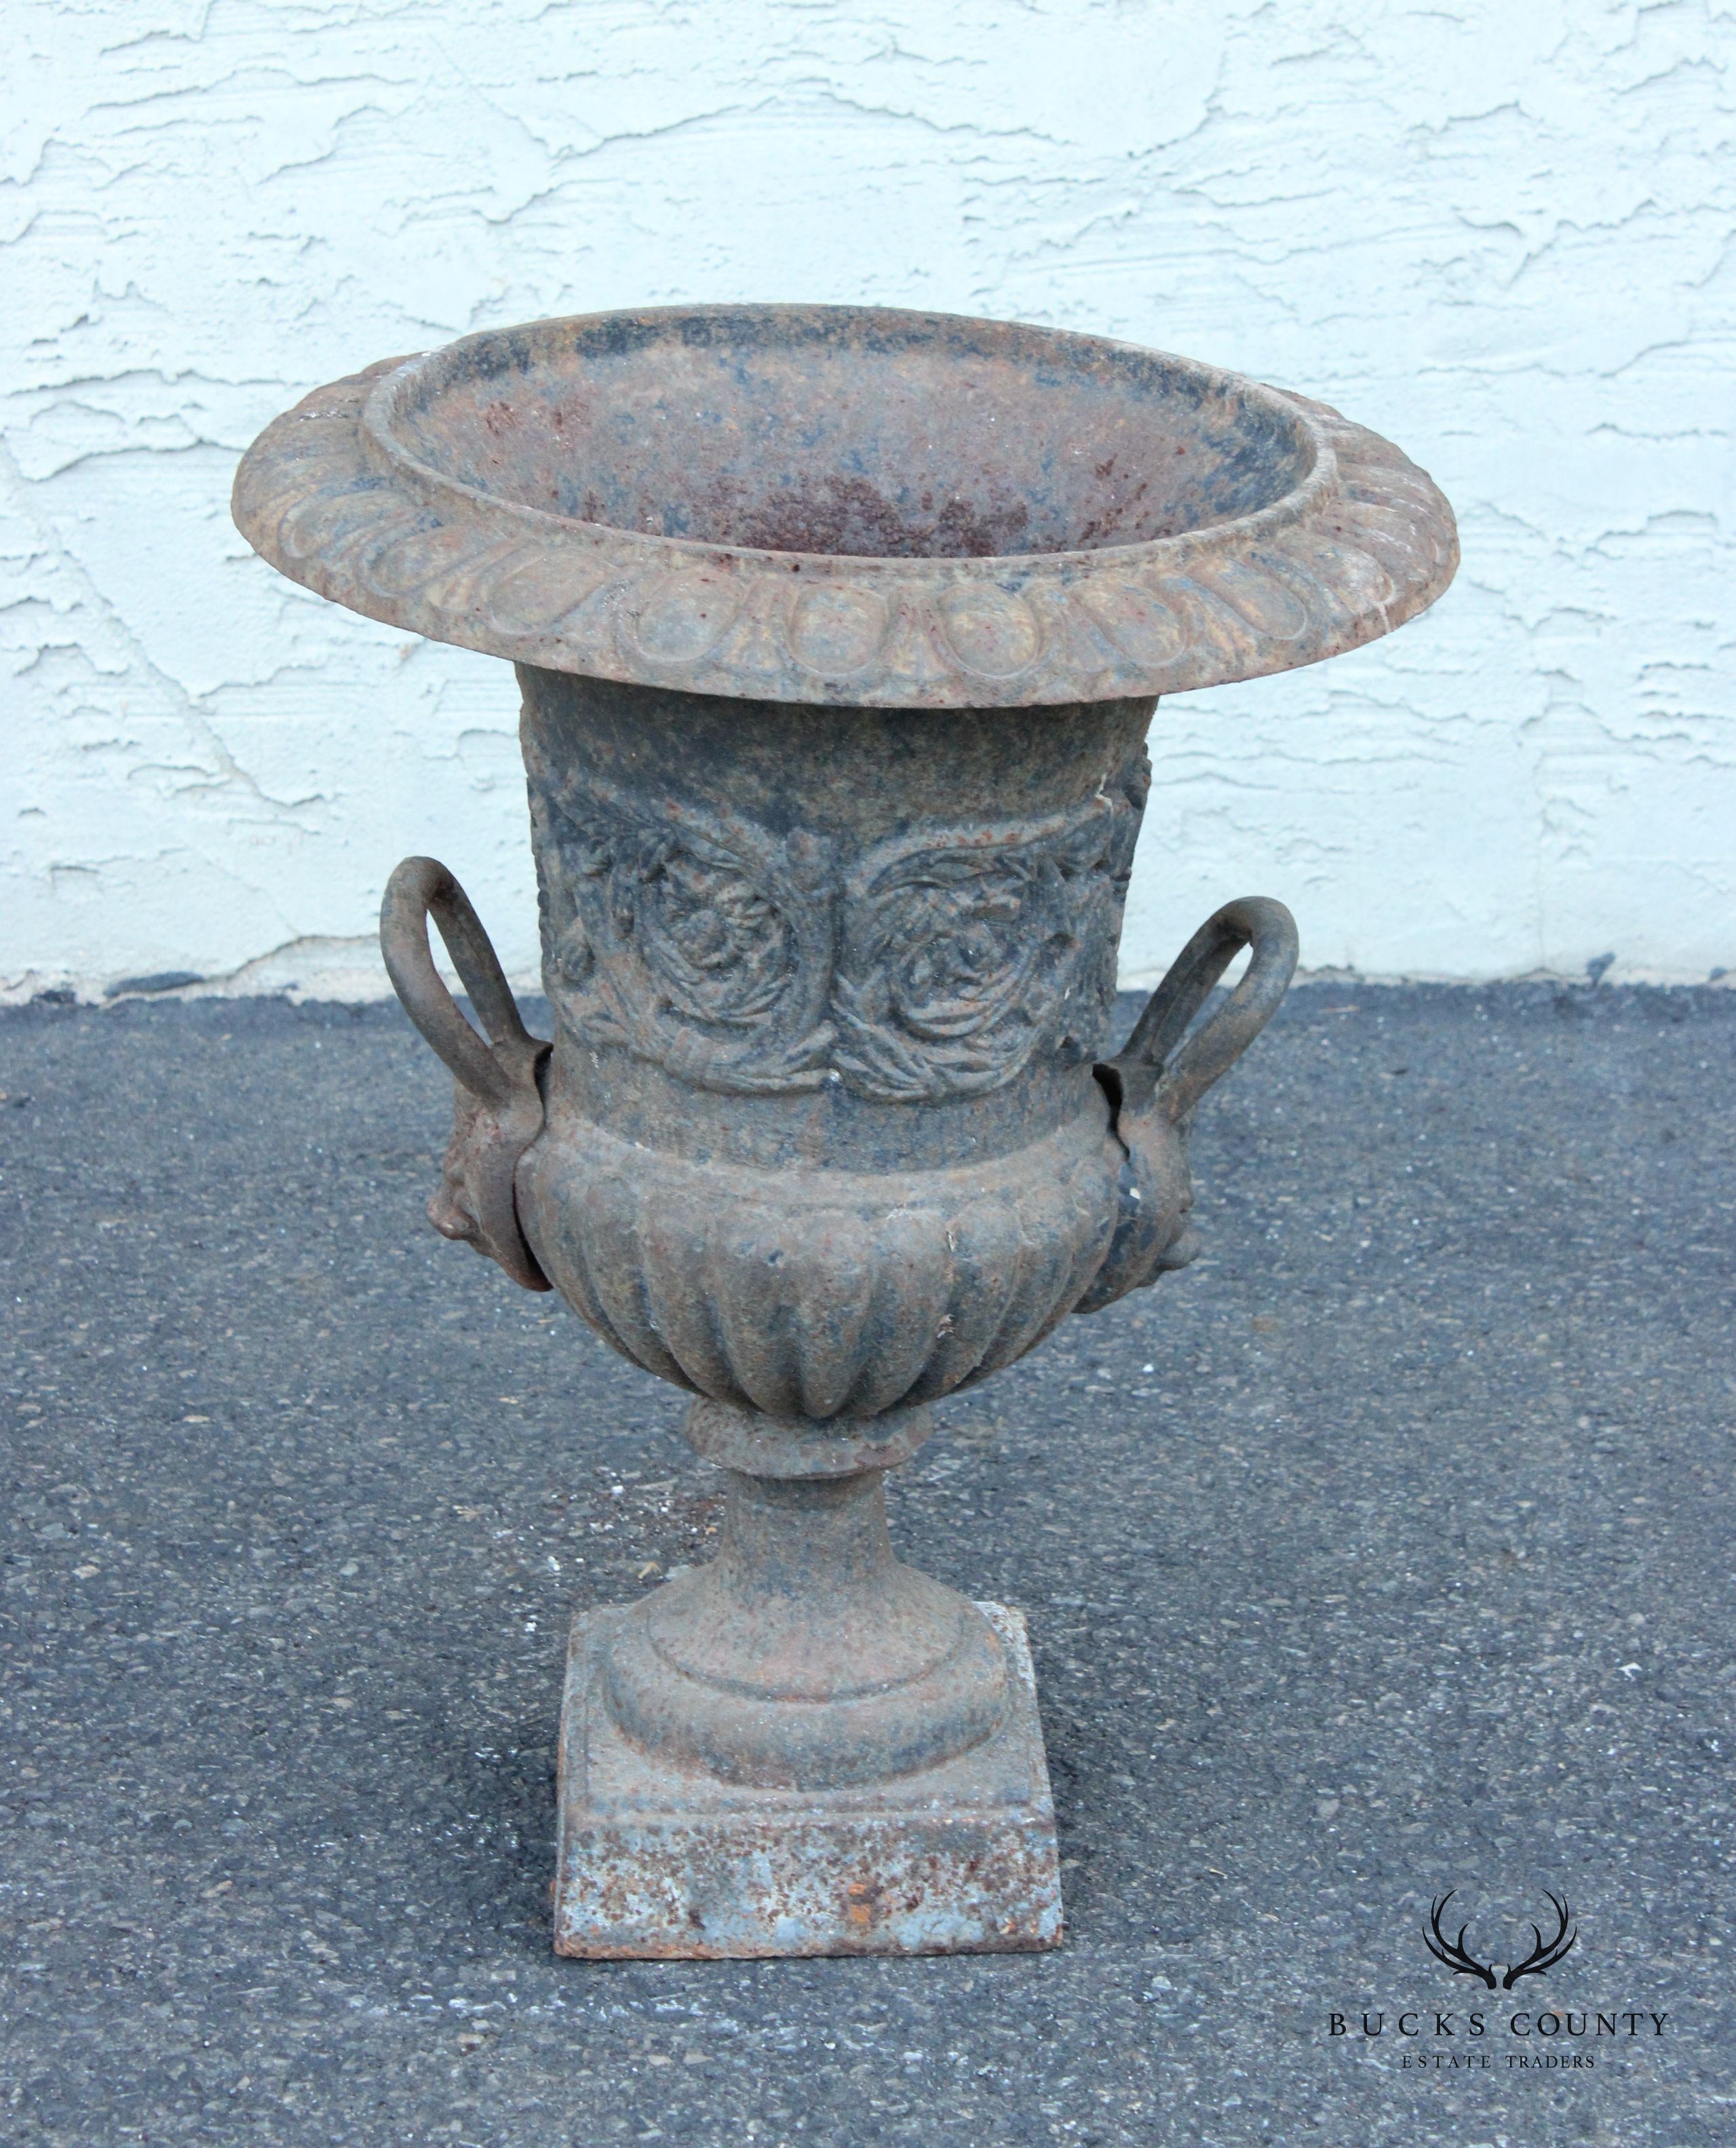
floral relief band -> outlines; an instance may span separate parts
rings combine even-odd
[[[833,1077],[865,1097],[901,1102],[978,1093],[1010,1081],[1040,1051],[1088,1062],[1103,1050],[1114,990],[1113,955],[1150,770],[1142,753],[1108,794],[1071,813],[963,827],[936,823],[875,845],[846,867],[827,841],[798,831],[780,841],[744,819],[686,802],[675,811],[590,776],[557,773],[527,726],[533,814],[544,870],[546,976],[559,1014],[586,1041],[620,1046],[707,1089],[744,1093],[812,1087]]]

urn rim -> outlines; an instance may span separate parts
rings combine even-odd
[[[574,316],[484,332],[330,383],[270,424],[245,455],[234,483],[235,521],[263,558],[324,596],[397,627],[542,668],[745,699],[921,708],[1023,706],[1181,691],[1298,667],[1378,638],[1433,602],[1452,580],[1458,555],[1452,509],[1429,479],[1390,444],[1326,406],[1214,367],[1110,339],[960,316],[856,307],[711,306]],[[849,545],[867,534],[879,550],[803,550],[816,533]],[[663,514],[664,529],[625,527],[638,486],[640,517]],[[928,456],[944,503],[935,514],[923,483]]]

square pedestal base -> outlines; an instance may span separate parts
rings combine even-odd
[[[979,1606],[1006,1645],[1013,1695],[1003,1726],[989,1739],[945,1766],[889,1783],[821,1792],[747,1789],[659,1766],[620,1738],[595,1692],[596,1651],[622,1608],[580,1614],[572,1625],[561,1729],[554,1945],[559,1954],[590,1958],[705,1958],[1025,1950],[1058,1945],[1062,1930],[1055,1822],[1023,1618],[1018,1611],[985,1602]]]

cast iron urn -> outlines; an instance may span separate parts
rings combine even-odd
[[[1192,1257],[1187,1139],[1193,1110],[1278,1006],[1297,956],[1289,912],[1264,898],[1227,901],[1183,949],[1117,1056],[1106,1057],[1123,902],[1149,776],[1143,740],[1158,695],[1305,665],[1384,635],[1442,591],[1458,559],[1448,503],[1397,450],[1324,406],[1203,365],[1105,340],[1010,324],[891,311],[760,306],[596,315],[481,334],[322,388],[266,429],[237,476],[235,519],[265,559],[325,596],[390,625],[512,660],[518,670],[552,1041],[530,1036],[463,890],[430,858],[399,866],[381,912],[386,966],[410,1017],[456,1077],[456,1122],[432,1219],[534,1291],[554,1287],[616,1350],[688,1393],[687,1438],[726,1473],[726,1513],[714,1562],[574,1622],[562,1729],[554,1945],[574,1955],[731,1955],[1041,1948],[1061,1930],[1054,1821],[1022,1620],[899,1563],[886,1538],[883,1475],[928,1438],[931,1404],[1019,1359],[1071,1312],[1094,1312]],[[432,916],[486,1036],[460,1013],[431,960]],[[1215,1008],[1207,997],[1243,947],[1247,972]]]

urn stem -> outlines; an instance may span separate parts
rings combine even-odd
[[[887,1523],[883,1470],[871,1468],[855,1476],[828,1478],[776,1478],[727,1470],[727,1503],[718,1563],[720,1583],[743,1603],[763,1604],[774,1598],[800,1598],[840,1590],[858,1593],[882,1582],[894,1562]]]
[[[1008,1669],[1001,1643],[976,1605],[956,1591],[896,1558],[887,1530],[885,1462],[902,1457],[895,1443],[764,1421],[737,1427],[747,1450],[764,1453],[768,1473],[726,1466],[727,1503],[718,1554],[709,1565],[674,1578],[627,1614],[610,1643],[604,1689],[613,1721],[635,1745],[673,1766],[735,1783],[810,1789],[886,1780],[936,1767],[970,1749],[999,1727],[1008,1702]],[[796,1473],[804,1443],[819,1439],[835,1466],[830,1473]]]

